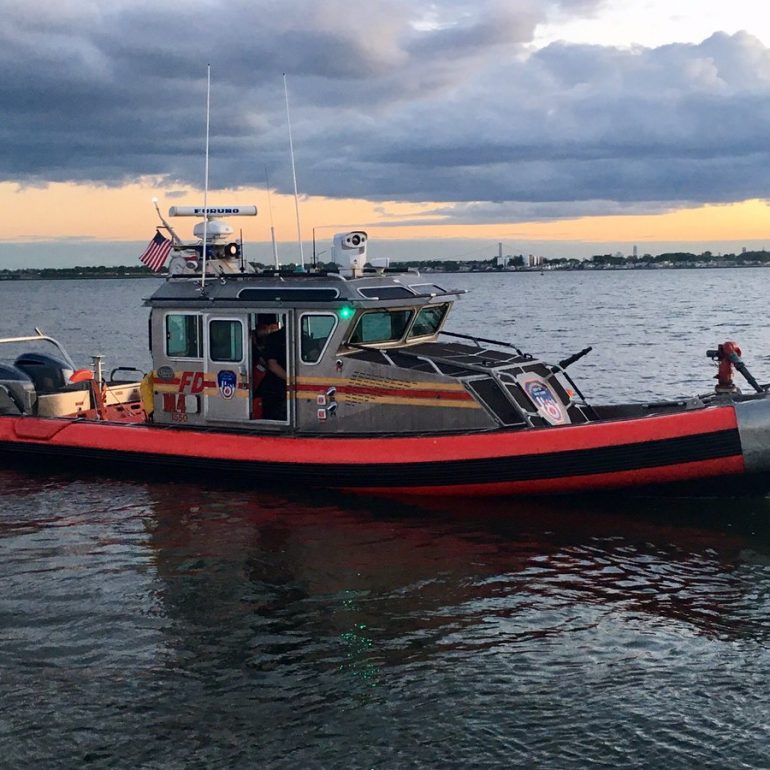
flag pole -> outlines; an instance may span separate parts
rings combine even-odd
[[[208,198],[209,172],[209,147],[210,125],[210,96],[211,74],[211,65],[207,64],[206,117],[205,146],[204,181],[204,200],[203,204],[204,216],[203,241],[202,248],[202,265],[201,290],[205,287],[207,251],[208,216],[207,202]]]
[[[176,233],[163,216],[159,207],[159,202],[157,197],[153,197],[152,202],[156,210],[158,216],[163,226],[171,235],[174,246],[177,247],[181,245],[181,240]]]

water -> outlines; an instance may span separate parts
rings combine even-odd
[[[197,485],[57,475],[33,467],[27,472],[0,468],[0,744],[3,768],[508,768],[512,767],[755,768],[770,767],[770,500],[440,501],[411,504],[329,495],[231,490],[203,480]],[[591,398],[673,396],[710,389],[713,372],[704,350],[732,337],[741,343],[747,364],[762,383],[770,376],[770,346],[763,320],[770,270],[441,277],[438,283],[474,289],[456,308],[452,331],[479,331],[559,359],[591,343],[595,350],[572,371]],[[0,335],[41,328],[63,341],[80,365],[95,351],[108,354],[107,367],[123,364],[146,368],[146,312],[138,303],[156,285],[150,280],[0,284]]]

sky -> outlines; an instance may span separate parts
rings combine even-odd
[[[756,0],[442,0],[323,0],[169,0],[161,5],[144,0],[0,0],[0,137],[0,267],[132,263],[158,224],[151,200],[157,196],[161,206],[202,203],[205,174],[207,64],[211,69],[208,202],[223,205],[255,203],[260,211],[255,220],[234,220],[255,259],[268,258],[273,225],[283,261],[293,261],[298,253],[286,103],[288,93],[302,235],[307,251],[314,232],[321,252],[335,232],[356,228],[369,231],[372,256],[431,258],[493,257],[502,242],[504,252],[583,257],[605,252],[722,251],[770,247],[770,16]],[[182,235],[193,223],[178,222]]]

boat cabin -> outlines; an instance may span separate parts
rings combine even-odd
[[[185,244],[161,217],[175,241],[169,279],[145,302],[150,308],[150,349],[153,363],[151,412],[154,423],[313,434],[368,434],[446,432],[565,424],[587,420],[585,405],[559,367],[548,366],[514,348],[513,352],[494,350],[467,336],[467,342],[439,340],[457,293],[412,272],[389,271],[385,263],[367,262],[367,233],[358,231],[335,234],[330,255],[340,272],[283,272],[278,268],[255,273],[244,259],[242,243],[235,241],[221,248],[234,234],[217,216],[255,216],[256,207],[235,206],[208,210],[177,206],[168,213],[173,216],[207,215],[207,237],[201,222],[195,228],[199,241]]]
[[[414,273],[389,274],[383,271],[351,277],[333,273],[224,274],[201,289],[200,279],[190,276],[171,277],[145,302],[150,308],[150,344],[153,362],[153,419],[155,423],[228,426],[262,431],[355,434],[485,430],[503,427],[567,424],[587,420],[584,405],[558,367],[550,367],[525,354],[482,347],[478,340],[443,342],[444,326],[458,292],[450,291]]]
[[[199,278],[183,276],[170,278],[146,301],[150,308],[150,340],[153,363],[154,422],[199,425],[222,423],[280,431],[292,429],[313,433],[391,431],[395,428],[422,431],[437,427],[434,405],[447,412],[446,420],[461,429],[480,426],[481,410],[461,382],[431,366],[417,367],[419,350],[435,343],[456,294],[412,274],[388,275],[382,273],[349,279],[335,273],[223,275],[201,289]]]

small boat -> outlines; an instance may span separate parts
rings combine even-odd
[[[163,226],[172,234],[168,277],[145,302],[149,310],[150,373],[118,368],[105,377],[99,359],[91,369],[78,369],[60,343],[43,333],[0,340],[0,353],[13,345],[22,353],[0,365],[0,453],[23,464],[68,463],[86,469],[111,468],[244,479],[256,487],[324,488],[393,495],[532,495],[618,492],[714,493],[736,495],[770,490],[770,397],[744,367],[737,344],[728,341],[709,353],[720,365],[715,391],[673,401],[601,405],[589,403],[566,370],[591,348],[551,364],[502,341],[447,331],[446,324],[458,293],[412,271],[396,271],[368,261],[365,231],[336,234],[331,254],[340,271],[256,269],[245,260],[242,245],[222,216],[256,215],[256,207],[211,207],[175,207],[169,216],[201,216],[193,241],[182,241],[161,215]],[[755,392],[742,394],[732,381],[735,368],[746,376]]]

